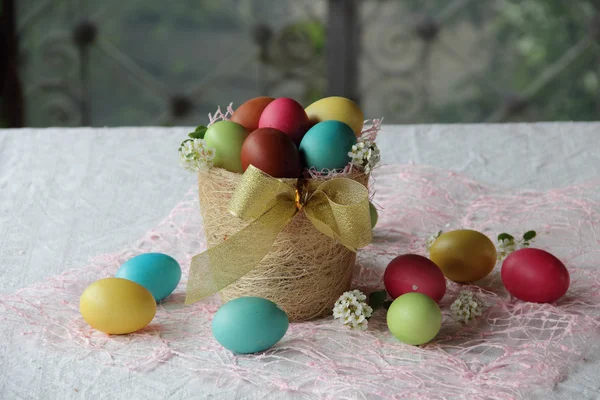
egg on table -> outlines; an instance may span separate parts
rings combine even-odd
[[[207,147],[215,149],[215,156],[213,162],[215,167],[222,168],[232,172],[239,173],[243,172],[240,153],[243,144],[249,133],[243,125],[230,121],[223,120],[214,123],[207,128],[204,137]]]
[[[141,285],[151,292],[157,302],[162,300],[171,294],[175,289],[179,283],[181,276],[181,269],[179,263],[174,259],[166,254],[158,253],[144,253],[130,259],[121,266],[117,271],[114,277],[128,279]]]
[[[335,96],[321,99],[313,103],[305,109],[307,115],[312,124],[328,120],[335,120],[343,122],[350,126],[358,138],[361,134],[364,121],[364,116],[359,106],[351,100],[343,97]]]
[[[310,122],[303,107],[299,103],[292,99],[288,98],[277,98],[268,104],[262,112],[259,122],[259,128],[274,128],[279,130],[289,136],[296,145],[299,145],[304,135],[310,127]]]
[[[262,113],[268,104],[275,100],[274,98],[265,96],[253,98],[245,102],[238,107],[231,116],[230,121],[235,122],[245,127],[249,133],[257,129],[258,129],[259,121]]]
[[[286,333],[289,325],[288,315],[274,303],[266,299],[258,297],[240,297],[225,304],[215,313],[212,323],[212,331],[215,338],[222,346],[234,353],[245,354],[260,352],[268,349],[277,343]]]
[[[412,345],[418,345],[426,343],[432,340],[438,333],[441,327],[442,315],[440,308],[434,300],[421,293],[413,292],[402,295],[394,300],[388,309],[386,318],[388,327],[391,333],[399,340],[404,343]]]
[[[491,240],[483,234],[473,230],[463,229],[444,233],[438,237],[429,250],[429,257],[442,271],[447,278],[458,283],[470,283],[481,279],[488,275],[493,269],[496,263],[497,254],[495,246]]]
[[[372,204],[374,203],[369,202],[369,207],[371,222],[371,226],[373,230],[378,221],[378,213],[376,207]]]
[[[119,278],[107,278],[96,281],[86,288],[80,298],[80,312],[85,321],[92,327],[107,334],[125,334],[137,331],[148,325],[156,315],[156,301],[150,292],[142,286],[130,280]]]
[[[439,303],[445,294],[446,290],[446,280],[442,272],[437,265],[428,258],[415,254],[406,254],[394,258],[388,265],[385,271],[383,280],[387,293],[394,299],[406,293],[417,292],[424,294],[430,297],[435,301]]]
[[[544,250],[532,248],[523,248],[512,253],[504,260],[501,270],[501,277],[504,284],[509,293],[523,301],[541,303],[550,303],[556,301],[566,293],[570,284],[570,275],[564,264],[555,256]]]
[[[275,178],[297,178],[301,175],[302,167],[297,147],[289,136],[278,130],[273,128],[259,128],[251,133],[245,140],[241,150],[241,155],[242,165],[244,172],[250,164]]]
[[[351,160],[348,154],[357,139],[352,129],[346,124],[342,122],[333,120],[327,120],[319,123],[313,126],[304,136],[300,144],[299,149],[301,158],[304,164],[308,168],[314,168],[318,171],[325,169],[330,170],[343,169]]]

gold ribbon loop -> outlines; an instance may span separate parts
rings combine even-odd
[[[297,212],[304,211],[317,230],[334,239],[352,251],[369,244],[371,240],[371,228],[367,189],[359,183],[345,178],[336,178],[325,182],[318,186],[314,193],[302,204],[301,199],[306,197],[304,193],[298,193],[295,182],[287,183],[268,175],[251,165],[245,172],[232,197],[229,211],[240,218],[252,222],[246,227],[223,242],[192,258],[187,289],[186,304],[191,304],[217,292],[236,281],[254,268],[270,250],[277,236],[291,220]]]
[[[372,234],[368,198],[368,191],[361,183],[345,178],[336,178],[321,184],[308,200],[303,210],[318,231],[336,240],[350,250],[356,252],[358,248],[365,247],[371,242]]]

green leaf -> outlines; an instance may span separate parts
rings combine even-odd
[[[391,305],[393,301],[385,301],[383,304],[383,306],[386,310],[389,309],[389,308]]]
[[[536,232],[532,230],[528,231],[523,235],[523,240],[525,241],[529,241],[536,237]]]
[[[508,240],[510,241],[514,241],[514,237],[511,235],[507,233],[500,233],[502,234],[498,235],[498,241]]]
[[[385,301],[387,296],[387,292],[385,290],[381,290],[379,291],[375,291],[370,293],[369,296],[369,305],[372,307],[373,311],[374,311],[382,307]]]
[[[193,139],[204,139],[205,131],[206,133],[207,127],[205,126],[201,125],[197,127],[194,132],[188,134],[189,137]]]

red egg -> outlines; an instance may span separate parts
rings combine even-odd
[[[553,255],[541,249],[525,248],[511,253],[504,261],[501,270],[501,277],[504,284],[509,293],[523,301],[541,303],[550,303],[556,301],[566,293],[569,287],[570,279],[568,271],[563,263]]]
[[[287,98],[278,98],[267,105],[261,115],[259,122],[259,128],[274,128],[279,130],[290,136],[293,142],[298,146],[302,138],[309,128],[311,124],[306,113],[301,105],[293,99]]]
[[[289,136],[276,129],[270,128],[259,128],[251,133],[244,141],[241,151],[241,157],[242,167],[244,171],[251,165],[276,178],[298,178],[302,170],[299,153],[295,145]]]
[[[250,132],[258,129],[259,121],[261,115],[265,108],[275,99],[270,97],[263,96],[251,99],[240,105],[231,116],[230,120],[243,126]]]
[[[390,262],[387,267],[384,274],[384,284],[387,292],[394,299],[404,294],[412,292],[418,292],[431,297],[434,301],[439,302],[445,294],[446,290],[446,281],[442,272],[434,262],[425,257],[414,254],[405,254],[397,257]]]

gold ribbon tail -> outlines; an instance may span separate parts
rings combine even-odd
[[[283,201],[277,203],[269,210],[249,225],[225,241],[192,258],[187,287],[187,291],[185,303],[190,304],[196,302],[217,292],[233,283],[253,269],[265,256],[269,251],[276,237],[290,221],[296,212],[295,204]]]

